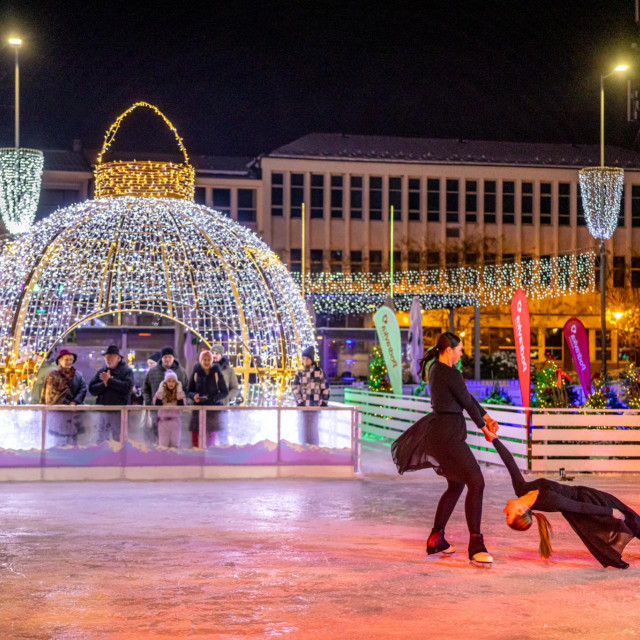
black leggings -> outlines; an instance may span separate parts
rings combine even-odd
[[[485,483],[479,466],[473,454],[465,442],[457,442],[447,451],[442,453],[438,456],[442,472],[447,479],[448,486],[439,501],[434,522],[434,529],[443,531],[466,485],[467,493],[465,501],[465,513],[469,534],[479,534],[481,530],[482,504]]]

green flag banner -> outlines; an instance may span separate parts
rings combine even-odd
[[[380,342],[383,356],[386,364],[393,393],[398,395],[402,394],[402,363],[401,340],[400,329],[394,311],[387,306],[383,306],[378,309],[374,315],[374,320],[377,332]]]

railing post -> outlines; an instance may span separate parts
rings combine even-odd
[[[45,450],[46,440],[46,416],[47,412],[46,408],[42,409],[41,418],[41,440],[40,471],[40,479],[43,480],[43,468],[45,465],[45,456],[46,448]]]
[[[281,461],[281,407],[278,407],[277,410],[277,464],[280,465]]]
[[[199,447],[206,450],[206,410],[201,407],[198,411],[198,437]]]
[[[120,416],[121,422],[120,441],[123,445],[125,443],[128,437],[128,408],[122,408],[121,411],[121,418]]]

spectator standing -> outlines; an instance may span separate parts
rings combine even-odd
[[[178,409],[164,409],[158,410],[158,431],[159,445],[163,447],[172,447],[179,448],[180,444],[182,423],[182,411]],[[184,406],[186,398],[185,393],[181,384],[178,380],[176,373],[171,370],[167,370],[163,381],[160,385],[154,397],[154,404],[158,406],[171,407]]]
[[[228,394],[227,388],[222,370],[219,365],[213,362],[213,355],[211,351],[206,350],[199,353],[199,363],[195,365],[188,385],[188,396],[197,406],[207,406],[222,405]],[[216,412],[209,411],[206,416],[207,447],[213,442],[213,433],[219,429]],[[198,447],[199,417],[199,412],[193,411],[191,416],[190,429],[192,436],[192,443],[193,447]]]
[[[134,371],[125,363],[117,345],[110,345],[103,354],[105,365],[94,376],[89,384],[89,392],[97,397],[96,404],[106,406],[129,405],[134,381]],[[121,411],[113,412],[99,412],[97,444],[109,439],[120,441],[121,435]]]
[[[45,380],[50,373],[58,368],[52,356],[48,358],[43,360],[37,375],[36,380],[32,388],[30,399],[30,404],[44,404],[42,393],[44,388]]]
[[[224,348],[220,345],[213,345],[211,349],[214,363],[218,364],[222,371],[228,391],[228,395],[221,404],[228,405],[237,398],[239,391],[238,377],[234,369],[230,364],[230,360],[224,353]]]
[[[327,406],[330,393],[329,385],[323,371],[315,361],[315,351],[313,346],[309,346],[302,353],[302,360],[303,368],[296,373],[292,385],[293,394],[298,407],[314,407]],[[318,416],[317,412],[312,412],[302,412],[300,418],[299,435],[301,443],[319,445]]]
[[[47,405],[63,405],[74,406],[83,404],[87,389],[86,383],[81,373],[75,369],[74,365],[77,359],[77,355],[63,348],[56,359],[57,368],[47,375],[42,393],[42,401]],[[47,430],[55,437],[56,445],[60,446],[73,445],[77,444],[77,436],[81,428],[81,416],[74,412],[50,412],[47,417]]]
[[[175,358],[174,351],[171,347],[164,347],[160,353],[160,359],[158,363],[149,369],[145,378],[143,389],[144,404],[149,405],[153,404],[153,399],[168,370],[172,370],[176,375],[183,388],[187,388],[187,375],[185,370]]]

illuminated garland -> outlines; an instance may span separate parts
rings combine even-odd
[[[516,289],[523,288],[531,301],[568,295],[575,293],[589,293],[595,290],[594,270],[596,257],[594,251],[539,259],[535,259],[497,266],[469,267],[399,272],[394,273],[394,304],[398,310],[409,310],[414,296],[418,296],[424,309],[430,309],[467,306],[478,304],[483,307],[509,303]],[[389,273],[360,273],[354,274],[322,272],[306,274],[306,292],[317,314],[345,315],[375,311],[389,295]],[[302,276],[294,272],[294,277],[299,284]]]
[[[43,172],[44,160],[43,152],[37,150],[21,148],[1,148],[0,153],[0,213],[4,226],[10,234],[17,234],[27,231],[34,221],[39,200]]]
[[[591,167],[580,170],[579,177],[585,220],[589,231],[594,238],[606,240],[612,236],[618,224],[624,181],[624,172],[621,168],[601,167]]]

